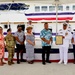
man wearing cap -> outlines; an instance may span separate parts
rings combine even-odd
[[[17,28],[18,29],[16,33],[15,34],[16,41],[17,53],[17,64],[20,64],[20,62],[21,61],[21,62],[25,62],[25,60],[23,58],[23,53],[25,49],[25,44],[24,46],[25,39],[25,35],[23,31],[22,32],[22,28],[21,25],[18,25]],[[19,57],[19,53],[21,53],[21,60],[18,59],[20,58]]]
[[[13,59],[14,55],[15,47],[16,42],[14,37],[11,32],[11,29],[8,29],[7,32],[7,34],[5,38],[6,44],[6,48],[8,51],[8,65],[10,65],[14,64]]]
[[[65,65],[67,64],[68,60],[68,54],[69,42],[71,40],[72,36],[71,32],[66,28],[68,27],[66,23],[63,24],[63,29],[60,31],[59,31],[58,35],[62,35],[63,39],[63,44],[59,46],[60,59],[61,60],[57,63],[61,64],[63,61]]]

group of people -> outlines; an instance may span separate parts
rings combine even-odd
[[[8,65],[10,65],[14,64],[13,60],[15,48],[16,45],[17,51],[16,49],[17,53],[16,51],[17,55],[17,64],[20,64],[20,62],[26,62],[26,61],[30,64],[33,64],[34,63],[34,59],[35,57],[34,53],[35,39],[33,31],[33,24],[32,26],[31,21],[29,21],[29,25],[26,27],[27,33],[25,34],[23,30],[22,32],[22,28],[21,25],[18,25],[17,28],[17,32],[13,35],[11,30],[10,27],[7,31],[7,34],[4,38],[3,34],[3,30],[1,26],[0,29],[0,64],[1,66],[6,63],[4,61],[3,63],[4,53],[5,48],[7,49],[8,53]],[[63,29],[59,31],[58,35],[62,35],[63,40],[63,44],[61,45],[59,45],[60,61],[58,63],[60,64],[64,62],[65,66],[68,62],[68,53],[69,43],[71,40],[73,44],[74,58],[74,64],[75,62],[75,34],[74,32],[73,37],[71,33],[71,32],[68,27],[68,23],[64,23],[63,25]],[[47,63],[45,62],[50,63],[52,62],[49,60],[50,56],[50,53],[52,41],[52,33],[50,29],[48,27],[48,23],[44,23],[44,28],[42,31],[41,29],[40,36],[42,43],[42,64],[44,65]],[[26,48],[26,60],[24,60],[23,58],[23,54],[25,51]],[[24,43],[26,40],[26,46]],[[20,53],[20,58],[19,56]],[[46,57],[45,55],[46,53]]]
[[[58,33],[58,35],[61,35],[63,39],[62,38],[63,43],[60,45],[59,43],[59,47],[60,61],[57,63],[59,64],[64,63],[66,65],[68,61],[68,51],[70,42],[72,38],[72,36],[69,26],[68,28],[68,23],[64,22],[66,23],[63,23],[63,27]],[[52,33],[49,29],[48,27],[48,23],[45,23],[44,25],[44,29],[41,31],[40,36],[40,37],[42,41],[42,61],[43,59],[42,64],[45,65],[47,61],[47,63],[51,63],[51,61],[49,61],[49,56],[50,58],[49,54],[50,55],[51,46],[52,40]],[[46,61],[45,58],[45,52],[46,54]]]
[[[5,62],[3,62],[5,47],[7,49],[8,53],[8,65],[10,65],[14,64],[13,59],[15,51],[15,45],[16,47],[17,51],[16,49],[17,59],[17,64],[20,64],[20,62],[26,62],[26,60],[23,59],[23,54],[25,51],[25,47],[26,49],[26,54],[27,62],[30,64],[33,64],[34,62],[34,50],[35,40],[34,36],[32,32],[33,27],[29,25],[28,25],[26,29],[27,31],[26,35],[22,29],[22,27],[23,26],[19,25],[17,27],[17,32],[14,33],[16,34],[12,34],[11,28],[7,29],[7,34],[4,38],[3,33],[3,29],[4,28],[0,27],[0,64],[1,66],[5,64]],[[26,46],[25,43],[25,39],[26,41]],[[29,23],[30,25],[30,22]]]

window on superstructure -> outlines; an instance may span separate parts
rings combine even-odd
[[[73,5],[73,10],[75,10],[75,5]]]
[[[66,10],[69,10],[69,6],[66,6]]]
[[[47,6],[42,6],[41,9],[42,7],[42,11],[47,11]]]
[[[35,11],[38,12],[40,11],[40,6],[35,6]]]
[[[54,11],[55,10],[55,6],[49,6],[49,11]]]
[[[63,6],[58,6],[58,10],[63,11]]]

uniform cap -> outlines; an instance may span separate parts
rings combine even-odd
[[[63,26],[67,26],[67,23],[63,23]]]

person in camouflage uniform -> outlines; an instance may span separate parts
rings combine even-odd
[[[8,29],[7,32],[7,34],[5,38],[6,44],[6,48],[8,51],[8,65],[14,64],[13,59],[15,47],[15,43],[16,44],[14,36],[11,34],[11,29]]]

